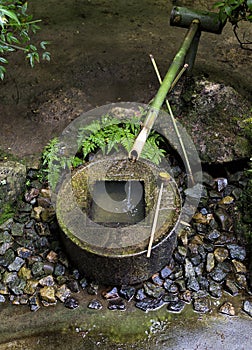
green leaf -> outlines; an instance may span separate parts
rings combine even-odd
[[[0,67],[0,79],[3,80],[5,75],[6,70],[5,67],[1,66]]]
[[[0,62],[5,64],[9,63],[8,62],[5,58],[1,57],[0,58]]]
[[[250,11],[252,11],[252,0],[247,0],[247,5]]]
[[[14,37],[12,32],[8,32],[6,35],[7,42],[11,44],[12,43],[19,43],[19,41],[15,36]]]
[[[43,41],[41,42],[40,43],[40,47],[44,50],[46,50],[46,45],[50,44],[49,43],[48,41]]]
[[[225,4],[225,2],[221,1],[217,2],[213,5],[213,8],[219,8],[224,6]]]
[[[0,6],[0,18],[3,14],[4,15],[10,18],[16,22],[17,24],[21,24],[20,23],[16,15],[13,11],[10,11],[5,9]]]
[[[51,57],[49,51],[48,53],[47,51],[42,54],[42,59],[48,61],[50,61]]]
[[[21,13],[24,15],[26,15],[27,7],[27,2],[25,2],[22,7],[21,9]]]

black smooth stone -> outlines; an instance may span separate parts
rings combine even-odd
[[[181,312],[184,308],[185,307],[185,303],[181,300],[178,301],[170,302],[167,307],[168,311],[169,311],[177,313]]]
[[[118,299],[113,299],[109,300],[108,307],[109,310],[119,310],[123,311],[127,308],[126,307],[123,300],[120,298],[116,298]]]
[[[75,299],[71,297],[69,297],[69,299],[68,297],[64,303],[64,305],[66,308],[73,309],[77,308],[79,305],[78,301]]]
[[[100,301],[96,300],[91,301],[88,305],[88,308],[96,310],[98,310],[102,309],[102,303],[101,305]]]
[[[158,299],[146,298],[142,300],[138,302],[137,302],[135,306],[140,309],[144,311],[156,310],[163,306],[164,304],[164,302],[162,298]]]
[[[136,291],[135,287],[129,286],[122,286],[120,290],[119,289],[119,294],[125,299],[129,301],[133,299],[136,292]]]

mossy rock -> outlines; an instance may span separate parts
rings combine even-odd
[[[16,161],[9,160],[4,162],[0,162],[0,222],[2,222],[6,219],[7,220],[12,214],[13,210],[13,206],[24,190],[25,186],[26,176],[26,167],[22,164]]]
[[[248,127],[244,120],[251,118],[252,110],[252,104],[231,87],[223,84],[211,82],[206,80],[197,80],[190,101],[187,105],[181,116],[181,123],[185,126],[191,137],[198,151],[202,162],[215,163],[223,163],[242,159],[250,157],[252,149],[251,145],[251,141],[248,136],[247,129]]]

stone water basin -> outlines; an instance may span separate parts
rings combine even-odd
[[[151,232],[159,190],[158,177],[161,169],[146,161],[142,160],[134,164],[125,159],[115,159],[107,157],[101,160],[93,162],[80,168],[73,174],[72,179],[64,182],[58,194],[57,207],[57,218],[62,231],[62,236],[65,246],[70,258],[80,271],[88,277],[105,284],[134,284],[145,280],[166,265],[169,261],[176,242],[176,229],[179,221],[181,209],[181,199],[175,182],[170,176],[170,181],[163,186],[161,202],[158,214],[158,218],[151,255],[147,259],[147,248]],[[106,191],[106,186],[117,185],[123,186],[127,183],[132,189],[131,198],[121,201],[114,201]],[[133,211],[126,208],[128,199],[133,201]],[[134,210],[143,213],[134,223]],[[99,193],[99,188],[104,188],[103,193]],[[131,222],[126,222],[127,214]],[[111,208],[114,204],[118,207]],[[145,207],[141,211],[141,205]]]

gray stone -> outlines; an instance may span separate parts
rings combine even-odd
[[[23,294],[24,289],[26,285],[26,281],[25,281],[17,276],[13,281],[9,282],[8,285],[9,288],[15,295],[19,295]]]
[[[227,247],[229,250],[231,258],[234,259],[242,261],[246,258],[246,252],[245,248],[240,246],[236,244],[229,244]]]
[[[209,301],[208,298],[203,297],[201,298],[197,298],[193,300],[193,309],[198,312],[202,313],[206,313],[210,311]]]
[[[14,251],[12,249],[8,249],[4,254],[5,255],[0,256],[0,265],[5,267],[11,264],[13,261],[15,257]]]
[[[225,302],[224,304],[220,306],[219,311],[224,314],[226,314],[230,316],[235,316],[236,314],[235,309],[232,303],[230,302]]]
[[[185,304],[182,300],[178,300],[176,303],[176,301],[172,302],[169,303],[167,307],[167,310],[171,312],[178,313],[179,313],[184,309],[185,305]]]
[[[12,240],[12,238],[8,231],[2,231],[4,232],[0,232],[0,244],[3,243],[10,243]]]
[[[206,268],[207,272],[211,272],[213,269],[215,265],[215,263],[214,254],[212,253],[208,253],[207,255]]]
[[[65,302],[67,299],[68,298],[70,297],[71,293],[70,289],[64,284],[61,286],[60,286],[56,292],[56,296],[61,302]]]
[[[243,309],[248,315],[252,317],[252,302],[248,300],[245,300],[243,304]]]
[[[24,265],[25,261],[25,260],[19,257],[16,257],[12,263],[8,266],[9,271],[19,271],[22,266]]]
[[[14,222],[11,228],[12,237],[13,236],[22,236],[23,234],[23,224]]]
[[[88,308],[96,310],[98,310],[102,309],[102,305],[99,300],[93,300],[88,304]]]
[[[218,263],[218,265],[211,271],[209,275],[210,275],[212,279],[216,282],[220,282],[224,280],[227,275],[230,271],[231,268],[230,268],[229,264],[227,264],[223,262],[224,263]]]

